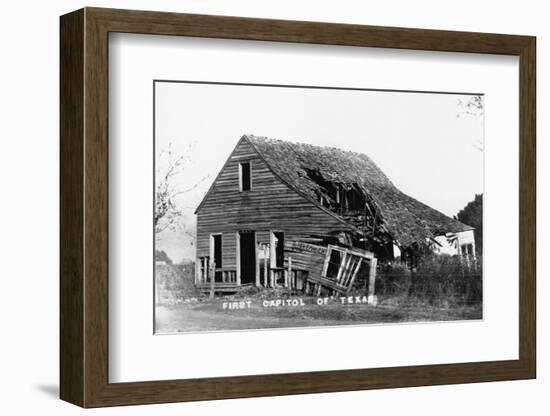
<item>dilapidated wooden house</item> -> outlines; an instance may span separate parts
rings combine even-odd
[[[280,285],[320,293],[322,289],[342,293],[349,292],[354,285],[364,285],[373,294],[376,263],[380,261],[389,262],[396,260],[412,262],[426,250],[474,253],[473,229],[401,192],[369,157],[363,154],[331,148],[246,135],[240,139],[197,209],[197,239],[196,286],[223,291],[233,291],[243,285],[270,287]]]

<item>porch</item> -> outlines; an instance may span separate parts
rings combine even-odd
[[[239,288],[254,286],[261,288],[287,288],[290,290],[304,290],[309,273],[305,270],[294,269],[292,265],[292,258],[287,256],[284,260],[285,267],[271,267],[269,257],[265,257],[257,260],[256,265],[255,282],[251,283],[242,283],[236,267],[216,267],[215,261],[211,261],[210,256],[204,256],[199,258],[196,264],[196,278],[195,284],[198,289],[204,292],[209,292],[213,293],[217,292],[226,293],[236,292]]]
[[[216,263],[208,256],[200,257],[196,264],[196,287],[203,292],[209,292],[212,297],[216,293],[229,293],[238,291],[241,287],[252,286],[263,288],[286,288],[290,291],[298,291],[303,292],[307,295],[317,296],[326,295],[344,296],[349,294],[355,286],[359,278],[363,280],[361,284],[368,295],[369,303],[375,302],[375,287],[377,260],[373,253],[356,248],[348,248],[332,245],[325,247],[299,242],[288,242],[285,247],[283,267],[272,267],[269,255],[269,246],[264,244],[257,247],[254,278],[252,282],[241,282],[238,267],[216,267]]]

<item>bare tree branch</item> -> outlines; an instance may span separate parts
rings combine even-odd
[[[176,201],[176,197],[180,196],[197,188],[200,184],[206,180],[208,176],[202,178],[199,182],[188,188],[182,190],[178,188],[176,177],[182,174],[190,161],[193,145],[190,145],[187,154],[176,155],[172,149],[172,143],[170,143],[167,149],[163,149],[158,153],[158,158],[161,163],[158,163],[159,168],[156,175],[157,179],[155,194],[155,212],[154,219],[155,233],[159,234],[167,230],[176,231],[182,231],[194,238],[192,234],[185,230],[181,222],[181,218],[183,214],[183,208],[178,206]]]
[[[472,95],[466,102],[462,99],[458,99],[458,106],[462,109],[457,113],[456,117],[459,118],[464,115],[475,117],[480,117],[484,115],[484,99],[482,95]],[[471,145],[476,149],[482,152],[484,151],[484,144],[482,140],[478,140]]]

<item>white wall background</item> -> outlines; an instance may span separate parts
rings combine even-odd
[[[543,331],[546,307],[542,304],[550,299],[549,286],[544,283],[543,254],[550,227],[541,215],[548,202],[548,192],[542,193],[549,171],[542,166],[550,161],[550,146],[546,145],[543,127],[544,104],[550,96],[550,90],[546,89],[545,62],[550,53],[550,28],[544,1],[525,0],[521,2],[463,0],[456,2],[389,0],[382,2],[291,0],[264,1],[234,0],[223,2],[212,0],[149,1],[144,0],[88,1],[53,0],[48,2],[22,1],[3,4],[0,20],[2,60],[0,67],[1,146],[0,155],[0,180],[2,191],[1,220],[2,298],[0,305],[1,341],[0,346],[0,412],[4,414],[26,414],[32,412],[60,415],[80,414],[81,409],[57,400],[58,380],[58,119],[59,56],[58,16],[83,6],[97,6],[288,19],[537,35],[538,39],[538,155],[539,177],[538,277],[539,351],[538,380],[346,393],[282,397],[92,410],[88,414],[200,415],[223,414],[264,415],[307,412],[321,415],[348,412],[421,415],[512,414],[546,415],[550,406],[547,394],[550,384],[550,365],[544,352],[549,330]]]

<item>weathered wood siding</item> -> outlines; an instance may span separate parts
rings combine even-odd
[[[297,193],[273,174],[267,165],[258,155],[250,143],[244,138],[236,147],[199,208],[197,214],[197,257],[208,256],[210,251],[210,234],[222,232],[223,256],[223,267],[236,267],[236,233],[241,230],[255,230],[257,243],[270,243],[270,230],[285,231],[285,240],[296,240],[313,235],[325,235],[330,232],[347,229],[347,226]],[[239,191],[239,164],[243,161],[251,161],[252,190],[244,192]]]
[[[293,268],[304,270],[306,270],[313,275],[320,276],[322,272],[327,251],[327,247],[316,247],[312,250],[302,249],[287,243],[285,245],[285,255],[286,255],[292,258],[292,262]],[[287,261],[285,261],[285,267],[289,267]]]

